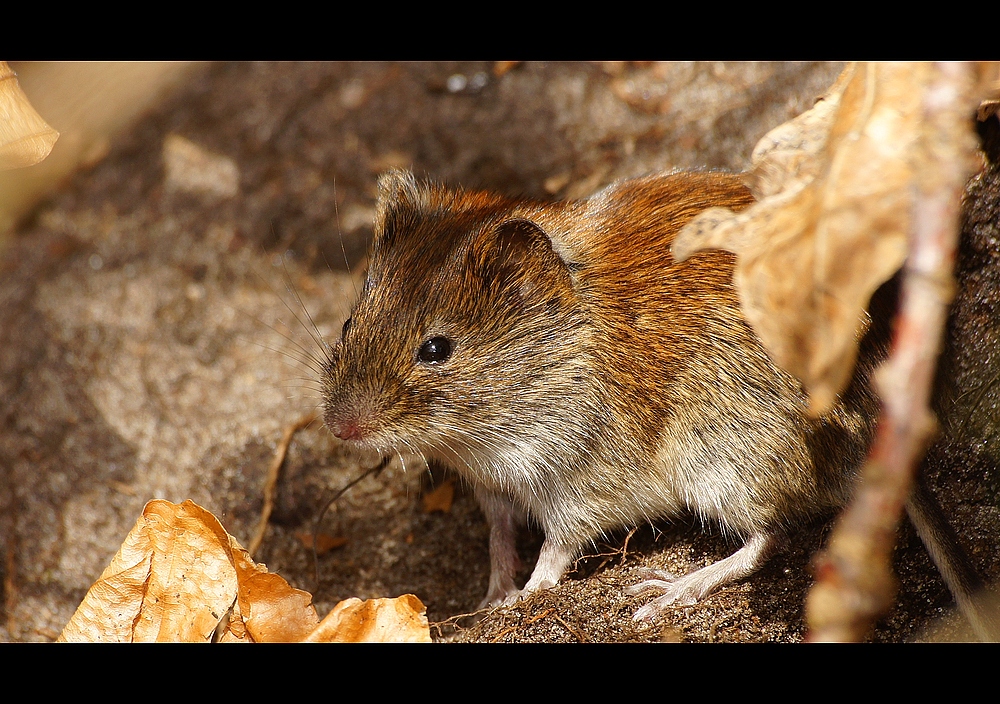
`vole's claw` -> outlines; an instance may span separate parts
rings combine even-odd
[[[675,602],[675,596],[668,594],[654,600],[637,610],[633,616],[633,621],[640,621],[651,622],[657,619],[666,610],[677,605]]]
[[[679,576],[667,570],[644,567],[636,570],[636,574],[645,581],[627,589],[630,590],[637,589],[644,583],[648,581],[660,581],[671,582],[677,579]],[[630,591],[628,593],[639,593]]]
[[[527,596],[524,590],[520,590],[510,595],[502,602],[502,606],[511,606],[515,604]]]

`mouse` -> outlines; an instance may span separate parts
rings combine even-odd
[[[363,285],[339,338],[327,348],[321,379],[324,424],[343,442],[385,454],[405,452],[448,466],[468,482],[489,525],[490,578],[481,608],[507,604],[557,584],[586,546],[618,529],[689,514],[741,542],[735,554],[682,576],[657,571],[629,591],[655,594],[634,616],[647,621],[674,605],[695,603],[724,586],[751,575],[787,542],[793,530],[846,504],[874,435],[879,406],[870,375],[887,350],[889,326],[867,318],[856,375],[830,412],[812,419],[801,383],[774,364],[742,314],[733,281],[734,255],[721,250],[703,251],[680,263],[670,254],[674,236],[691,218],[708,207],[746,208],[755,201],[738,175],[712,171],[663,173],[617,182],[583,200],[546,202],[446,186],[400,169],[380,175],[369,264]],[[517,529],[530,520],[545,534],[539,557],[525,586],[518,587]]]

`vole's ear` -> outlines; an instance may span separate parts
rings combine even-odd
[[[374,245],[376,249],[389,246],[395,232],[403,228],[415,218],[425,201],[425,191],[411,172],[399,169],[393,169],[382,174],[378,180],[378,197],[373,225]]]
[[[572,282],[568,266],[554,250],[550,238],[540,226],[527,219],[517,218],[505,221],[496,226],[481,239],[476,255],[480,263],[480,270],[491,283],[501,288],[511,284],[519,286],[522,297],[529,298],[542,294],[547,298],[549,294],[572,294]]]

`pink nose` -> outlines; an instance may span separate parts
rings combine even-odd
[[[344,421],[331,428],[334,435],[343,440],[358,440],[362,437],[362,433],[356,422],[352,421]]]

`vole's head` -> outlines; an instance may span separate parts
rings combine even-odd
[[[516,430],[532,425],[537,415],[558,401],[551,396],[581,374],[575,340],[584,327],[569,268],[554,251],[549,237],[528,215],[548,206],[528,205],[485,193],[455,191],[415,180],[408,172],[394,171],[381,176],[368,276],[339,342],[334,343],[324,377],[325,422],[336,436],[382,451],[404,447],[447,458],[506,452],[521,441]]]

